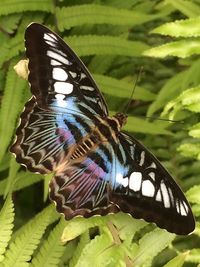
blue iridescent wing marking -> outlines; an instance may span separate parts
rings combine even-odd
[[[115,213],[119,211],[119,208],[110,199],[110,195],[113,188],[112,182],[114,182],[117,168],[116,163],[116,158],[112,150],[112,148],[108,143],[99,146],[95,151],[89,152],[85,158],[81,161],[68,164],[63,168],[57,171],[55,176],[50,183],[50,197],[56,204],[57,211],[64,214],[66,219],[74,218],[74,216],[81,215],[85,217],[89,217],[95,214],[105,215],[109,213]]]
[[[122,211],[127,212],[136,218],[142,218],[149,222],[155,222],[159,227],[164,228],[171,232],[179,234],[187,234],[193,231],[195,227],[195,221],[189,204],[182,191],[167,171],[155,157],[143,146],[136,140],[126,134],[121,132],[119,136],[118,158],[125,159],[122,164],[125,168],[118,172],[116,178],[116,185],[113,191],[112,197],[110,198],[112,202],[116,203]]]
[[[27,167],[31,171],[45,174],[55,170],[60,163],[65,158],[69,151],[81,138],[89,133],[93,122],[82,116],[69,110],[67,114],[53,111],[51,110],[44,110],[39,107],[34,97],[26,103],[23,113],[21,115],[21,121],[16,133],[17,137],[15,142],[10,149],[16,156],[16,160]]]

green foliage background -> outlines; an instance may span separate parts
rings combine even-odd
[[[1,0],[0,9],[0,97],[1,101],[0,118],[0,267],[48,266],[67,266],[71,267],[100,266],[118,267],[125,266],[163,266],[167,267],[196,266],[200,263],[200,149],[200,123],[199,119],[200,107],[200,0],[162,0],[158,1],[138,0],[87,0],[65,0],[61,1],[45,0]],[[178,237],[141,220],[136,220],[126,214],[119,214],[87,219],[77,218],[66,222],[55,211],[55,206],[48,201],[48,182],[51,177],[30,173],[16,163],[14,158],[7,150],[14,137],[18,117],[30,95],[28,83],[17,76],[13,68],[18,61],[24,57],[24,32],[28,24],[33,21],[42,23],[59,33],[84,61],[93,75],[105,97],[111,114],[125,107],[132,91],[134,82],[141,67],[143,71],[134,93],[134,99],[129,110],[129,120],[124,130],[132,133],[150,149],[170,171],[186,193],[187,197],[191,204],[197,223],[195,232],[190,236]],[[151,119],[155,117],[177,120],[177,123]]]

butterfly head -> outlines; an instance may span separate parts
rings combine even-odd
[[[116,119],[119,125],[120,130],[124,125],[125,125],[127,121],[127,117],[128,117],[126,114],[122,113],[116,113],[113,117]]]

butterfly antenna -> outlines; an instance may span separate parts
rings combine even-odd
[[[143,69],[143,67],[141,67],[137,76],[136,77],[134,84],[133,90],[132,91],[128,102],[127,105],[126,105],[124,110],[123,113],[126,114],[131,104],[132,100],[136,87],[137,84],[141,76]]]
[[[182,124],[186,123],[182,120],[173,120],[169,119],[161,118],[150,116],[145,116],[145,118],[156,120],[165,121],[176,123],[180,123]]]

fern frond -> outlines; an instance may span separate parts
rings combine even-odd
[[[189,252],[184,252],[186,253],[182,253],[178,255],[172,259],[167,263],[162,267],[182,267],[185,262],[186,259],[189,254]]]
[[[187,262],[196,263],[196,264],[200,264],[200,249],[198,248],[194,249],[191,249],[189,254],[186,259]]]
[[[22,189],[39,182],[40,180],[41,182],[44,178],[43,175],[31,173],[27,171],[28,172],[18,172],[15,178],[15,182],[14,184],[13,191],[17,191]],[[5,189],[7,185],[8,182],[7,179],[5,179],[0,181],[0,196],[5,194]],[[19,163],[18,166],[19,167],[20,167]],[[14,159],[13,160],[14,162]]]
[[[148,110],[147,115],[150,116],[158,110],[164,107],[167,103],[173,99],[177,98],[180,93],[192,85],[197,86],[200,82],[199,67],[200,69],[200,60],[197,60],[186,70],[176,74],[166,82],[159,92],[154,102],[150,105]]]
[[[194,186],[188,190],[186,194],[189,201],[192,203],[200,205],[200,193],[199,195],[200,189],[200,185],[196,185]]]
[[[166,44],[156,47],[150,49],[144,52],[143,55],[149,56],[153,57],[164,58],[168,56],[174,56],[178,57],[183,58],[189,57],[193,55],[199,55],[200,53],[200,39],[198,38],[194,39],[191,39],[176,41]]]
[[[82,234],[87,230],[90,228],[97,226],[105,225],[106,223],[113,215],[108,215],[110,216],[100,217],[92,217],[88,219],[76,217],[66,223],[66,227],[64,228],[63,233],[61,238],[62,242],[66,242],[76,238],[78,236]]]
[[[43,235],[45,230],[49,223],[50,218],[52,214],[52,207],[46,209],[25,225],[24,225],[22,229],[19,229],[17,234],[10,244],[8,249],[6,252],[4,261],[2,263],[7,267],[17,267],[28,266],[28,262],[29,262],[34,251],[37,247],[40,242],[40,240]]]
[[[88,4],[78,5],[70,7],[56,8],[56,15],[58,22],[58,26],[61,31],[68,29],[72,27],[84,24],[100,24],[123,25],[128,25],[132,26],[144,23],[158,18],[162,16],[162,14],[158,13],[154,15],[147,14],[138,12],[133,10],[131,11],[125,9],[121,9],[112,7],[106,5]]]
[[[105,61],[105,57],[101,55],[97,56],[93,56],[91,60],[87,66],[90,71],[94,73],[101,74],[106,74],[108,72],[109,68],[111,68],[114,61],[115,61],[116,57],[117,56],[111,55],[107,55]]]
[[[133,89],[133,83],[129,83],[125,81],[116,79],[111,77],[105,76],[106,75],[93,74],[93,76],[95,80],[99,85],[103,92],[111,95],[116,96],[120,98],[129,98],[131,93]],[[156,96],[154,93],[152,93],[144,88],[140,87],[141,86],[136,86],[134,96],[135,99],[139,99],[144,101],[148,101],[155,100]]]
[[[109,249],[111,245],[112,247],[113,241],[111,237],[111,236],[106,233],[104,233],[99,236],[97,236],[86,245],[82,251],[77,263],[76,262],[76,267],[81,267],[96,266],[101,267],[105,266],[105,261],[108,267],[109,266],[117,266],[115,265],[108,265],[115,259],[110,257],[103,258],[105,257],[104,252],[108,247]]]
[[[33,21],[37,21],[38,23],[42,23],[44,14],[43,16],[41,13],[37,14],[38,13],[32,13],[27,17],[23,17],[21,21],[21,23],[15,36],[10,39],[6,42],[5,41],[1,47],[0,60],[0,67],[2,67],[3,63],[18,55],[19,53],[24,51],[24,34],[25,28]],[[15,2],[17,6],[18,6],[18,2]],[[16,0],[12,0],[13,2]],[[1,9],[0,12],[1,14]]]
[[[10,161],[9,175],[8,175],[6,187],[4,193],[4,199],[8,193],[13,191],[12,190],[14,185],[16,175],[20,167],[21,166],[17,163],[15,158],[13,156]]]
[[[162,135],[171,135],[172,133],[166,129],[169,125],[168,126],[168,122],[160,121],[149,122],[149,121],[132,116],[130,116],[129,115],[127,124],[124,126],[124,130],[129,131],[127,132],[132,132],[145,133],[157,135],[159,134]],[[133,126],[134,124],[134,128]]]
[[[195,124],[192,126],[191,127],[188,133],[189,133],[189,135],[195,138],[200,138],[200,123],[196,123],[198,124]]]
[[[200,9],[199,5],[194,3],[194,1],[184,0],[178,0],[174,1],[172,0],[168,0],[165,2],[171,5],[176,9],[183,13],[185,15],[189,17],[192,17],[199,16],[200,12]]]
[[[145,266],[151,266],[151,263],[154,257],[165,248],[174,240],[176,234],[172,234],[164,230],[156,228],[156,229],[144,235],[139,241],[139,248],[137,253],[132,260],[133,260],[134,266],[141,266],[145,263]]]
[[[186,109],[193,112],[200,112],[200,108],[199,104],[200,98],[200,85],[193,88],[188,89],[186,90],[175,99],[169,102],[165,107],[164,112],[163,110],[163,115],[168,114],[169,118],[174,118],[174,117],[178,111],[179,111],[182,109]]]
[[[64,38],[65,41],[70,44],[71,47],[76,51],[79,56],[98,55],[112,55],[135,56],[139,56],[143,53],[145,49],[148,49],[148,47],[145,43],[138,41],[129,41],[125,39],[118,37],[108,36],[87,35],[83,36],[72,36]]]
[[[70,261],[69,264],[70,267],[75,266],[76,266],[76,265],[79,260],[79,258],[84,248],[90,241],[89,230],[86,230],[82,235],[81,233],[80,240],[81,241],[79,241],[73,254],[73,256]]]
[[[17,117],[19,112],[22,108],[22,100],[24,97],[24,91],[26,87],[26,82],[23,80],[18,78],[16,74],[13,69],[14,64],[16,63],[10,65],[7,75],[6,82],[3,99],[0,111],[0,122],[1,120],[0,129],[0,140],[4,140],[1,142],[0,157],[0,162],[11,140],[15,126]]]
[[[23,41],[22,41],[24,37],[23,38],[23,34],[17,34],[16,36],[12,38],[7,42],[5,43],[1,46],[2,52],[0,56],[0,67],[2,67],[3,63],[16,56],[20,53],[18,52],[22,52],[24,49]]]
[[[64,227],[65,223],[64,219],[61,219],[60,221],[50,233],[48,237],[43,243],[35,257],[33,259],[30,265],[32,267],[57,267],[60,260],[65,250],[65,246],[61,243],[60,237]]]
[[[4,17],[6,16],[1,16],[0,19],[0,26],[3,31],[10,34],[13,34],[14,32],[17,28],[19,22],[22,16],[23,15],[19,13],[17,14],[12,14],[8,16]]]
[[[189,143],[188,142],[180,145],[177,149],[177,151],[181,153],[184,156],[190,158],[197,158],[195,159],[200,160],[200,146],[199,141],[195,142],[194,141]]]
[[[13,227],[14,215],[14,207],[11,195],[8,195],[3,207],[0,212],[0,262],[2,262],[4,258],[4,253],[11,237]]]
[[[119,234],[120,239],[126,242],[126,245],[131,245],[132,241],[133,238],[136,233],[148,224],[148,223],[143,220],[139,220],[135,219],[131,216],[128,214],[123,213],[119,213],[114,216],[113,217],[112,222],[116,227],[118,231],[118,236]]]
[[[46,0],[42,1],[38,0],[32,0],[28,1],[18,0],[19,1],[13,0],[2,0],[1,3],[0,15],[7,15],[13,13],[18,13],[28,11],[40,11],[49,12],[53,13],[54,8],[53,3],[52,1]]]
[[[158,33],[164,35],[169,35],[173,37],[200,37],[200,17],[197,17],[189,19],[174,21],[176,22],[167,23],[160,26],[151,31],[151,33]]]

